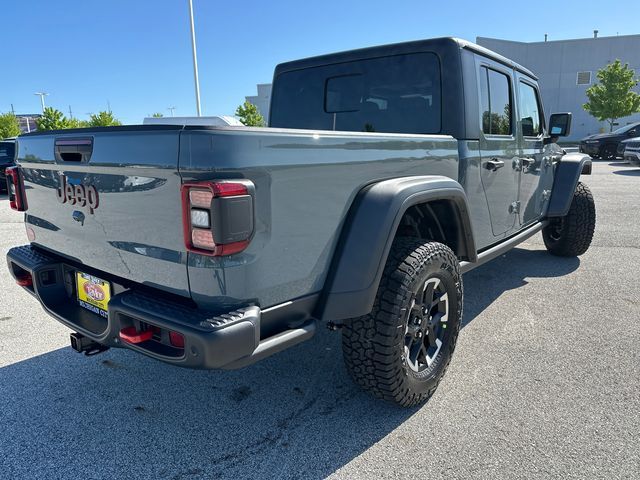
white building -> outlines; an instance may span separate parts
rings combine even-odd
[[[32,132],[37,130],[37,125],[36,120],[42,116],[41,114],[15,114],[18,120],[21,132],[22,133],[27,133]]]
[[[268,121],[269,115],[269,111],[272,88],[272,84],[257,84],[257,95],[253,96],[246,96],[245,99],[257,107],[260,113],[266,121]]]
[[[551,112],[572,112],[573,116],[571,140],[578,140],[590,134],[610,131],[607,122],[600,122],[583,109],[583,104],[587,102],[586,89],[597,82],[596,72],[618,58],[640,74],[640,35],[633,35],[609,37],[597,37],[597,30],[592,38],[535,42],[529,43],[490,38],[478,37],[476,43],[500,54],[530,69],[538,76],[547,118]],[[621,126],[626,124],[640,121],[640,113],[628,117],[619,119],[617,123]],[[635,89],[640,93],[640,88]]]

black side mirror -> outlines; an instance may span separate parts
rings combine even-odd
[[[549,135],[552,137],[562,137],[570,135],[571,128],[572,114],[570,113],[555,113],[550,116],[549,125]]]
[[[633,137],[637,136],[638,132],[634,129],[627,132],[627,136],[632,137]]]

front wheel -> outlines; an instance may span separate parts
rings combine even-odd
[[[549,252],[558,256],[572,257],[581,255],[587,251],[592,241],[596,222],[596,212],[594,199],[587,185],[579,182],[575,190],[569,211],[565,217],[552,218],[542,232],[544,243]]]
[[[613,144],[608,144],[603,146],[600,150],[598,157],[601,159],[608,160],[615,160],[617,157],[617,145]]]
[[[348,321],[343,329],[343,354],[348,371],[355,382],[376,397],[407,407],[424,402],[433,394],[445,372],[453,354],[462,318],[463,287],[458,261],[454,253],[445,245],[435,242],[423,243],[420,239],[400,238],[395,241],[389,256],[371,314]]]

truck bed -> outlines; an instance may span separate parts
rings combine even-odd
[[[141,126],[39,133],[18,138],[18,158],[24,174],[28,203],[26,222],[36,235],[32,244],[109,275],[190,298],[201,308],[244,304],[249,300],[265,308],[293,299],[319,294],[323,286],[341,227],[357,193],[368,184],[389,178],[417,175],[440,175],[458,179],[458,142],[449,136],[343,132],[241,127],[212,128],[202,127]],[[182,232],[180,184],[211,179],[246,179],[255,185],[255,231],[248,249],[230,257],[211,257],[186,251]],[[92,214],[84,212],[84,222],[74,220],[74,207],[56,202],[56,190],[60,185],[60,173],[75,184],[95,185],[101,202]],[[71,162],[55,158],[55,141],[92,138],[92,154],[87,162]]]

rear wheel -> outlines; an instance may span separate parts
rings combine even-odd
[[[580,181],[574,192],[573,199],[569,211],[566,216],[551,219],[549,223],[542,231],[544,243],[550,253],[560,256],[579,256],[586,252],[591,243],[595,229],[596,217],[595,203],[589,188]]]
[[[343,329],[343,352],[347,369],[356,383],[375,396],[405,406],[411,406],[424,402],[433,394],[449,363],[454,350],[461,322],[463,293],[462,280],[456,255],[446,246],[437,242],[423,243],[420,239],[400,238],[395,241],[384,271],[372,312],[368,315],[350,320]]]

